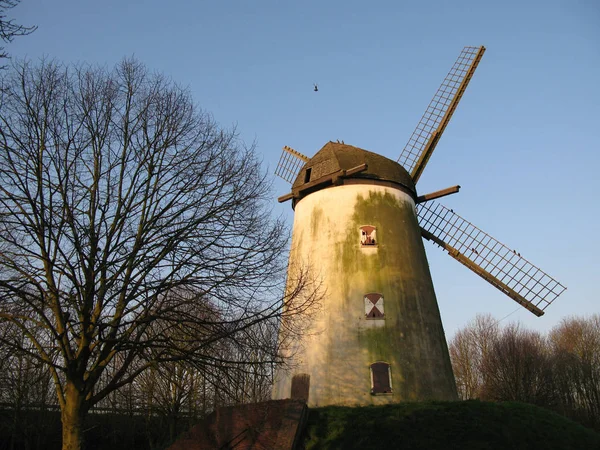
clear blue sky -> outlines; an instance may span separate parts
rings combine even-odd
[[[240,0],[204,1],[108,0],[101,2],[74,0],[25,0],[11,12],[18,22],[40,27],[35,33],[6,46],[13,56],[35,59],[45,55],[70,63],[85,61],[111,66],[124,57],[134,55],[152,69],[165,73],[192,90],[195,100],[224,126],[236,124],[245,141],[257,140],[258,150],[272,171],[284,144],[310,156],[330,140],[340,140],[396,159],[430,100],[463,46],[485,45],[488,49],[459,107],[418,185],[421,194],[460,183],[462,192],[441,201],[568,286],[568,290],[538,319],[429,243],[425,245],[448,338],[478,313],[490,313],[498,319],[514,313],[502,323],[517,319],[530,328],[546,331],[567,315],[599,313],[600,251],[600,141],[600,3],[596,0],[498,1],[284,1]],[[275,182],[273,201],[290,188],[280,179]],[[291,207],[288,203],[274,206],[292,221]],[[314,83],[319,83],[319,93],[312,92]]]

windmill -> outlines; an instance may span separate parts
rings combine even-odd
[[[538,317],[566,288],[517,253],[435,200],[459,191],[460,185],[424,195],[417,195],[416,185],[454,112],[485,51],[484,46],[464,48],[433,98],[396,162],[375,153],[338,142],[329,142],[311,158],[284,146],[275,174],[292,184],[291,192],[279,198],[279,202],[291,201],[295,211],[288,279],[295,279],[292,272],[301,266],[309,267],[325,288],[323,311],[313,322],[314,332],[294,344],[290,350],[293,368],[276,372],[272,398],[304,398],[310,406],[383,404],[412,400],[451,400],[457,397],[445,336],[421,237],[436,244],[458,261]]]

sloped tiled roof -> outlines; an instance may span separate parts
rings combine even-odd
[[[315,180],[342,170],[352,169],[362,164],[367,164],[367,170],[351,175],[351,178],[362,178],[394,182],[407,188],[416,195],[416,188],[409,173],[398,163],[378,154],[349,145],[330,141],[307,162],[300,171],[291,189],[295,190],[305,184],[305,177],[306,169],[311,169],[310,180]]]

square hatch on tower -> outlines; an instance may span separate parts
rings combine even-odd
[[[373,247],[377,245],[376,234],[376,229],[374,226],[366,225],[360,227],[360,243],[362,247]]]
[[[384,299],[382,294],[378,293],[370,293],[364,295],[365,315],[366,319],[384,319]]]
[[[392,380],[391,376],[390,365],[385,362],[380,361],[375,363],[371,364],[370,368],[371,376],[371,394],[374,395],[388,394],[392,394]]]

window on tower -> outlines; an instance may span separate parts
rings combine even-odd
[[[362,247],[371,246],[377,246],[376,233],[376,228],[372,226],[367,225],[360,227],[360,242]]]
[[[304,183],[308,183],[310,181],[311,175],[311,168],[307,168],[305,172]]]
[[[390,367],[389,363],[383,362],[378,362],[371,364],[370,368],[371,376],[371,395],[386,394],[392,394],[392,383]]]
[[[364,295],[365,315],[366,319],[384,319],[384,299],[382,294],[378,293],[369,293]]]
[[[303,400],[307,402],[309,397],[310,379],[310,375],[303,373],[301,374],[297,374],[292,377],[291,392],[290,398]]]

